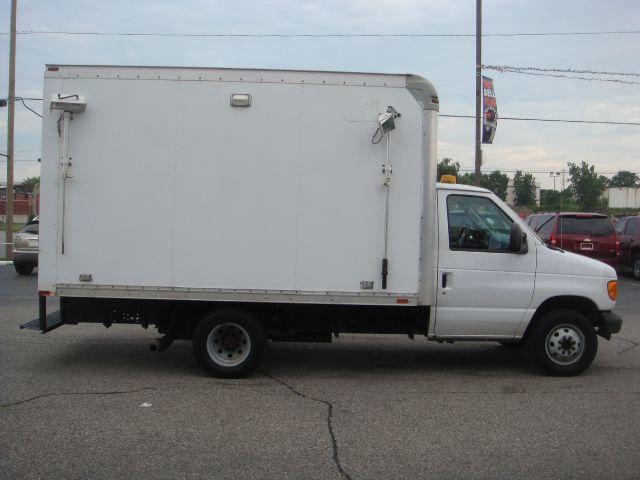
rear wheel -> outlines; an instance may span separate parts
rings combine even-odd
[[[255,317],[243,312],[234,310],[221,310],[208,315],[199,322],[193,334],[193,347],[196,358],[203,368],[213,376],[227,378],[236,378],[244,376],[252,372],[258,367],[266,341],[266,336],[262,326]]]
[[[632,267],[633,278],[636,280],[640,280],[640,256],[636,256],[633,260]]]
[[[581,373],[591,364],[597,352],[597,336],[591,322],[581,313],[571,310],[554,310],[543,315],[534,326],[530,339],[530,348],[539,366],[548,374],[559,376],[572,376]]]

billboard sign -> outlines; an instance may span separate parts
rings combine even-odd
[[[492,144],[497,126],[498,115],[497,112],[497,104],[494,90],[493,81],[491,78],[486,77],[482,76],[483,98],[483,118],[482,141],[483,144]]]

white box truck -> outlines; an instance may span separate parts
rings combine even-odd
[[[63,325],[89,322],[153,325],[164,335],[157,345],[161,351],[175,339],[192,340],[196,359],[214,376],[237,377],[256,369],[267,341],[328,341],[340,332],[421,335],[437,341],[497,341],[509,346],[528,346],[544,370],[555,375],[575,375],[589,366],[597,352],[597,334],[608,339],[621,328],[622,319],[614,313],[617,283],[615,271],[606,264],[546,246],[495,194],[480,188],[436,183],[438,95],[430,83],[415,75],[189,68],[48,65],[45,75],[42,156],[39,276],[40,316],[22,326],[46,332]],[[47,315],[47,297],[59,296],[60,311]]]

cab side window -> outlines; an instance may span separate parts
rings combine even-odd
[[[621,220],[615,224],[615,227],[614,227],[617,234],[620,235],[624,234],[625,227],[627,223],[627,219],[623,219]]]
[[[628,235],[635,235],[635,234],[637,230],[637,218],[631,218],[627,221],[627,225],[625,230],[625,234]]]
[[[512,221],[490,198],[460,195],[449,195],[447,199],[447,210],[449,229],[449,245],[451,250],[472,250],[494,252],[509,252],[510,232]]]

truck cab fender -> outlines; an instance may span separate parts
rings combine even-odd
[[[588,298],[577,296],[559,296],[549,298],[538,306],[530,320],[526,326],[521,339],[526,342],[537,321],[545,314],[551,311],[560,309],[577,311],[585,316],[592,324],[596,333],[609,341],[612,333],[616,333],[620,330],[621,322],[618,322],[619,316],[611,312],[604,312],[600,311],[594,302]],[[620,323],[616,328],[616,323]]]

